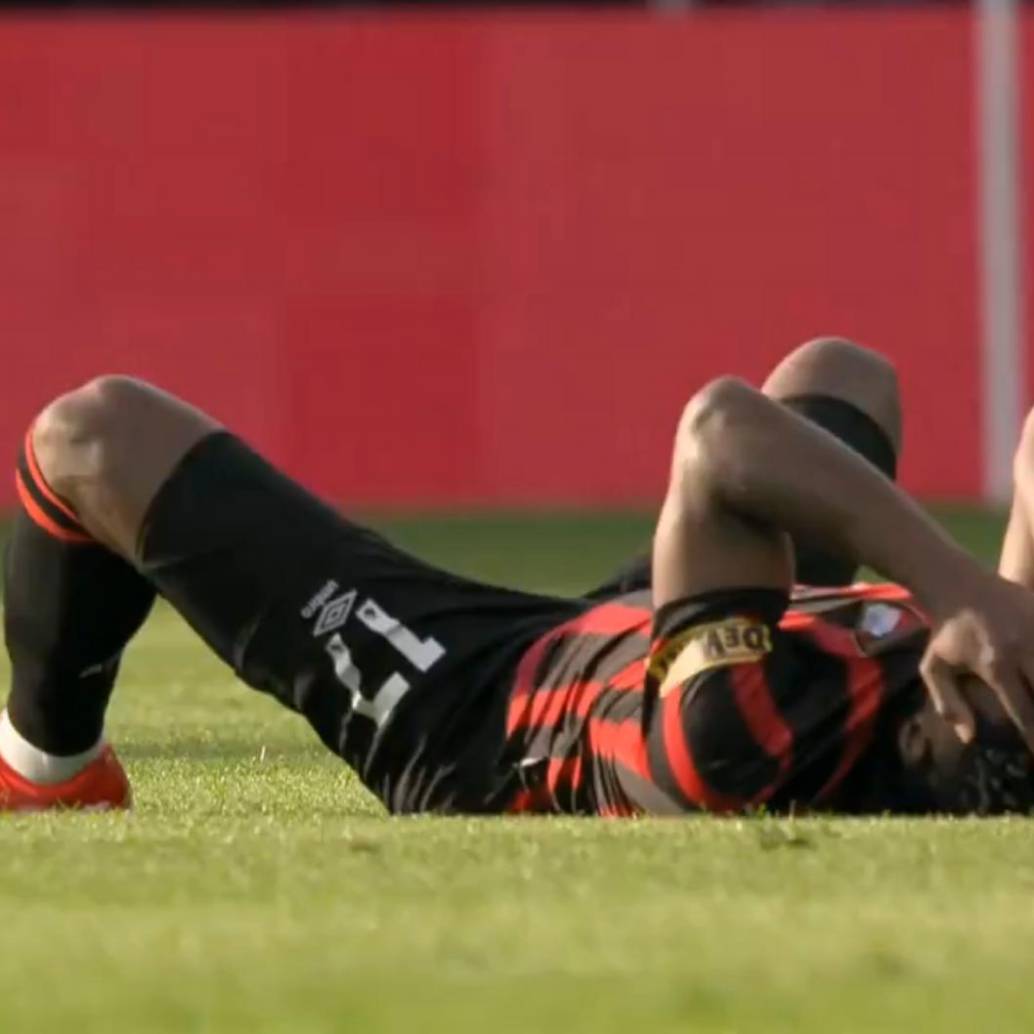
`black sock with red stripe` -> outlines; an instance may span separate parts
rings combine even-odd
[[[70,507],[53,492],[42,477],[28,439],[19,460],[16,481],[22,508],[16,515],[4,562],[5,639],[12,666],[12,685],[6,708],[13,727],[33,746],[53,755],[70,756],[90,749],[102,736],[104,716],[124,647],[146,619],[155,598],[155,590],[129,563],[91,539]]]

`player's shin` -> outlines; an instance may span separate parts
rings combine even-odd
[[[0,760],[29,782],[56,784],[72,777],[100,754],[105,712],[124,647],[146,618],[156,592],[131,565],[90,538],[69,506],[43,480],[28,438],[18,466],[17,484],[21,507],[15,518],[4,561],[4,633],[13,676],[6,712],[0,722]]]

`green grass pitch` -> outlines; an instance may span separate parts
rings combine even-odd
[[[47,1032],[537,1032],[659,1032],[1030,1031],[1034,1026],[1029,970],[1034,951],[1034,824],[1024,821],[665,820],[661,821],[389,819],[295,717],[238,685],[167,610],[160,610],[128,655],[109,727],[129,769],[139,802],[130,816],[54,815],[0,818],[0,1033]],[[494,580],[563,592],[585,588],[646,539],[645,517],[561,515],[386,521],[398,541],[436,561]],[[1001,520],[962,511],[945,511],[947,521],[981,556],[992,557]]]

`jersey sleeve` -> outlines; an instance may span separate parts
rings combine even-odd
[[[774,700],[770,682],[774,672],[784,670],[785,637],[778,624],[788,604],[788,594],[773,589],[743,589],[710,593],[661,607],[655,614],[645,689],[645,715],[648,761],[652,780],[678,807],[732,813],[765,803],[788,778],[793,756],[793,731]]]

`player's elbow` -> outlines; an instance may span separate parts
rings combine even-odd
[[[744,381],[734,376],[723,376],[711,381],[696,393],[685,406],[680,421],[679,436],[694,444],[713,445],[726,439],[728,434],[750,417],[759,393]]]
[[[699,489],[718,478],[734,474],[737,468],[736,457],[742,454],[741,444],[756,418],[760,394],[744,381],[732,376],[723,376],[712,381],[696,393],[685,406],[679,424],[676,447],[676,472],[686,478]]]

